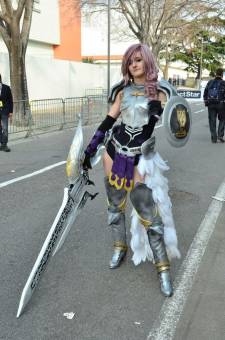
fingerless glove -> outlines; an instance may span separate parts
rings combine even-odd
[[[83,167],[91,169],[90,159],[96,152],[99,144],[103,142],[105,135],[106,132],[110,129],[111,129],[116,120],[116,119],[108,115],[106,117],[97,129],[95,133],[87,147],[84,152],[85,153],[85,157],[83,163]]]

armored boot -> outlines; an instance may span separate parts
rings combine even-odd
[[[161,291],[166,297],[172,296],[173,292],[169,271],[170,265],[166,251],[163,235],[164,231],[163,224],[156,205],[153,199],[152,194],[152,190],[142,183],[138,183],[131,192],[130,197],[133,205],[135,209],[140,221],[146,229],[151,249],[152,249],[153,255],[159,278]]]
[[[119,267],[126,254],[127,250],[126,236],[125,219],[125,209],[127,193],[126,190],[122,189],[118,190],[108,182],[108,177],[105,177],[105,183],[106,191],[108,199],[108,225],[111,226],[112,235],[113,243],[113,254],[109,265],[110,269],[114,269]]]
[[[153,220],[152,226],[147,230],[148,237],[151,249],[152,249],[153,254],[159,278],[161,291],[166,297],[168,297],[172,296],[173,292],[173,288],[171,283],[170,274],[170,265],[166,251],[166,249],[163,236],[163,225],[160,216],[156,216]]]

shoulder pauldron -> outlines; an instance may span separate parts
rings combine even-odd
[[[125,86],[125,82],[126,81],[122,80],[118,83],[117,83],[111,88],[108,99],[108,103],[114,103],[117,95]]]

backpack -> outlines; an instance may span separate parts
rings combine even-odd
[[[217,101],[217,103],[220,99],[220,90],[221,80],[218,80],[217,79],[213,80],[210,84],[209,82],[208,93],[208,101],[212,101],[213,102]]]

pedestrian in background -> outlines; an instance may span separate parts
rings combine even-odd
[[[216,72],[216,77],[208,82],[204,91],[203,97],[205,104],[208,108],[208,112],[209,126],[211,135],[211,139],[212,143],[216,143],[218,138],[221,143],[225,142],[224,138],[225,118],[225,82],[223,79],[223,68],[218,68]],[[219,121],[218,128],[218,132],[216,128],[217,123],[217,116]]]
[[[9,119],[11,123],[12,121],[13,107],[13,100],[11,90],[9,86],[5,84],[2,83],[1,73],[0,76],[0,141],[1,145],[0,147],[0,151],[10,152],[11,151],[9,147],[7,146],[8,140],[8,121]]]

